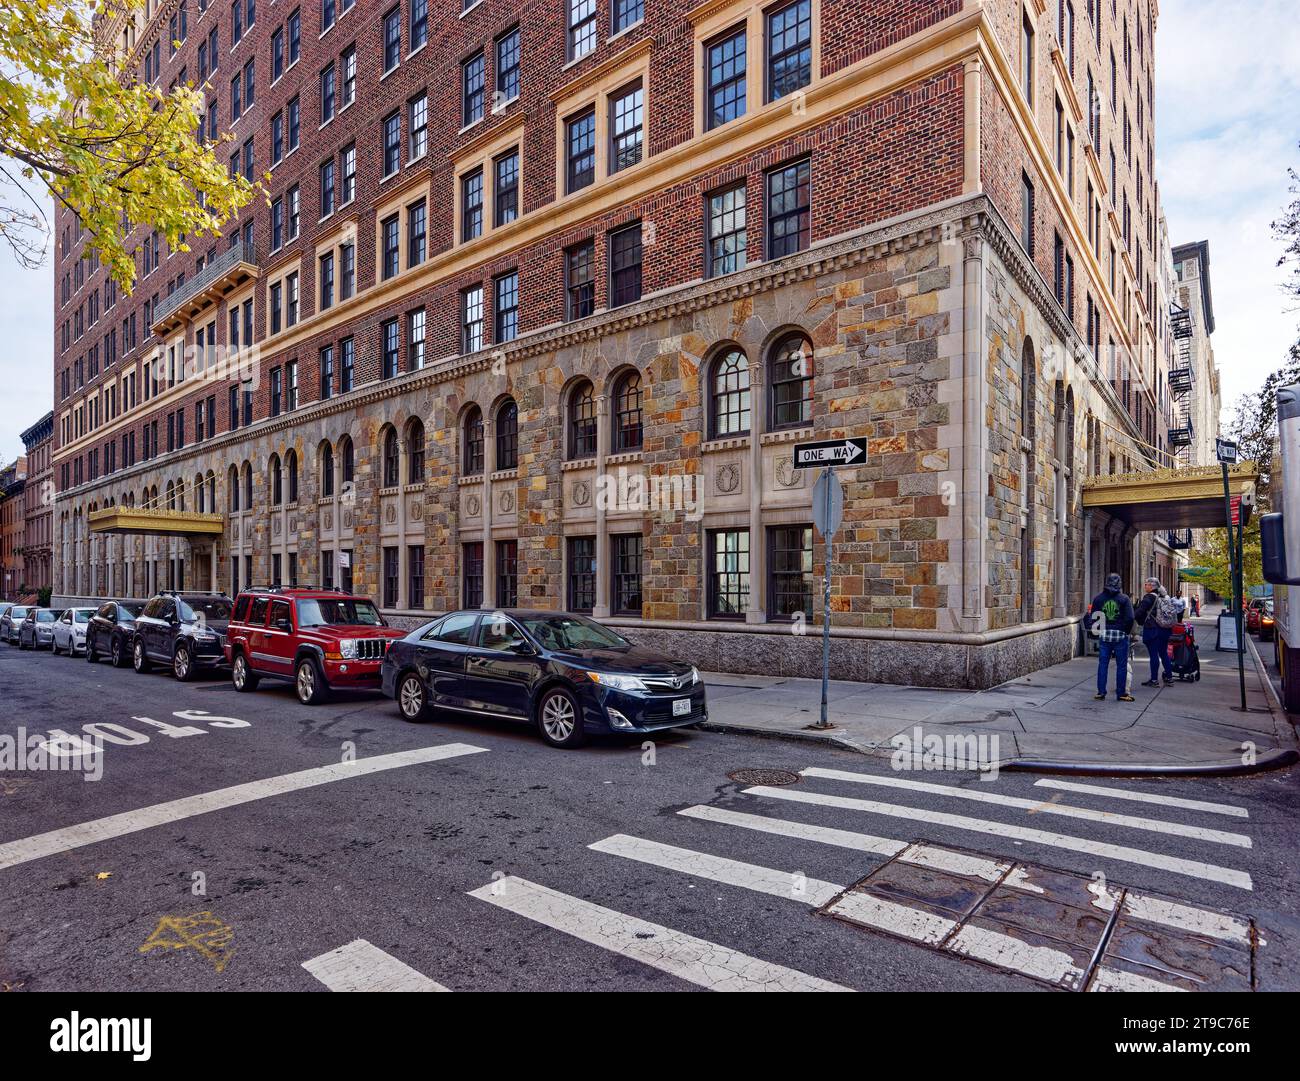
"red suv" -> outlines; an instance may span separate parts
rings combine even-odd
[[[223,651],[231,667],[233,687],[242,692],[254,691],[262,677],[292,681],[300,701],[308,705],[326,701],[331,689],[380,689],[380,666],[390,643],[405,636],[403,631],[387,626],[371,600],[337,591],[302,588],[271,587],[250,589],[238,595],[226,632]]]

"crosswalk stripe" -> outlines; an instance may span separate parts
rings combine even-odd
[[[1226,815],[1244,818],[1250,818],[1247,808],[1230,805],[1097,785],[1043,778],[1036,781],[1035,786],[1112,798]]]
[[[0,870],[62,852],[188,818],[345,779],[350,779],[397,768],[486,752],[486,748],[457,743],[426,747],[341,762],[257,780],[132,810],[0,844]]]
[[[857,923],[914,941],[937,947],[956,926],[956,921],[938,914],[904,905],[861,891],[850,891],[832,905],[829,911]]]
[[[1216,912],[1129,891],[1124,895],[1123,912],[1135,919],[1151,922],[1236,944],[1249,949],[1251,942],[1251,930],[1248,924],[1225,913]]]
[[[949,951],[1070,989],[1076,988],[1084,975],[1084,970],[1078,967],[1070,953],[1044,945],[1035,945],[1005,933],[967,923],[953,937],[944,947]]]
[[[846,987],[749,956],[739,951],[576,898],[515,876],[508,876],[471,891],[469,895],[568,935],[639,962],[702,987],[719,991],[850,991]]]
[[[913,807],[768,786],[758,786],[744,789],[744,794],[872,813],[914,821],[925,822],[999,837],[1016,839],[1165,870],[1192,877],[1219,882],[1249,890],[1253,888],[1250,876],[1245,872],[1163,854],[1026,827]]]
[[[733,825],[761,832],[802,840],[809,840],[863,852],[893,857],[908,847],[908,842],[812,824],[765,817],[708,805],[698,805],[679,810],[680,815],[697,819]]]
[[[1090,992],[1183,992],[1184,988],[1148,977],[1099,965],[1087,989]]]
[[[341,992],[448,992],[448,988],[430,979],[364,939],[357,939],[338,948],[304,962],[301,966],[332,991]]]
[[[813,878],[807,878],[796,872],[780,871],[627,835],[618,834],[589,845],[592,850],[622,857],[716,882],[731,885],[820,907],[843,891],[843,886]]]
[[[1245,848],[1252,848],[1252,839],[1246,835],[1161,820],[1142,818],[1085,808],[1017,797],[981,790],[924,782],[889,776],[881,776],[831,769],[811,767],[801,771],[804,776],[846,781],[941,795],[945,797],[985,803],[1153,832]]]

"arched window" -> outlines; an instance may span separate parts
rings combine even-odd
[[[205,513],[207,508],[206,503],[206,494],[204,482],[202,475],[198,475],[195,480],[196,496],[196,510],[200,513]]]
[[[253,473],[250,462],[246,461],[243,466],[243,476],[244,498],[243,503],[245,510],[253,510]]]
[[[496,456],[495,467],[498,471],[518,468],[518,418],[517,405],[513,399],[507,399],[498,409],[496,420],[495,443]]]
[[[812,423],[813,392],[813,351],[810,343],[800,335],[792,335],[776,343],[769,360],[770,420],[772,430],[807,426]]]
[[[285,461],[288,478],[288,501],[295,504],[299,499],[298,465],[296,451],[291,450],[287,453]]]
[[[751,428],[750,377],[746,355],[738,349],[732,348],[720,354],[713,362],[710,378],[710,438],[719,438],[746,434]]]
[[[408,484],[418,484],[423,482],[425,478],[425,434],[423,424],[417,417],[408,422],[406,439],[408,450]]]
[[[283,478],[280,460],[278,456],[273,454],[269,461],[269,484],[271,495],[271,505],[276,506],[281,505],[283,494]]]
[[[465,416],[464,425],[462,472],[464,476],[473,476],[482,473],[484,469],[484,428],[482,410],[477,406],[472,406]]]
[[[399,482],[399,449],[397,433],[393,428],[387,428],[383,443],[383,462],[382,483],[385,488],[396,486]]]
[[[207,475],[208,501],[209,510],[212,512],[217,512],[217,490],[215,473],[210,470]]]
[[[167,510],[172,511],[176,510],[175,490],[174,483],[168,480],[166,489]]]
[[[326,441],[322,445],[320,457],[320,484],[322,496],[329,497],[334,495],[335,481],[335,465],[333,449],[330,443]]]
[[[643,423],[641,377],[638,372],[628,372],[621,376],[615,385],[614,394],[614,412],[613,441],[615,453],[638,450],[643,446]]]
[[[597,451],[597,418],[592,384],[585,380],[573,387],[569,401],[569,414],[568,457],[572,459],[581,459],[594,456]]]
[[[355,459],[353,443],[349,436],[344,436],[340,443],[340,452],[342,472],[342,483],[346,485],[353,483],[355,471]]]

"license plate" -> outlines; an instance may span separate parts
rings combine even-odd
[[[692,702],[688,697],[683,699],[674,700],[672,707],[673,716],[685,716],[690,714]]]

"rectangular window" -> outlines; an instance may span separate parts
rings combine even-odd
[[[335,284],[334,277],[335,257],[332,251],[320,256],[318,273],[319,285],[319,307],[323,312],[334,305],[334,290]]]
[[[286,278],[286,327],[291,327],[297,324],[299,311],[299,276],[297,272],[292,272]]]
[[[485,56],[480,52],[462,63],[462,126],[466,127],[482,119],[484,111],[485,85]]]
[[[332,160],[322,164],[319,169],[320,179],[319,185],[320,197],[320,211],[319,215],[322,219],[332,214],[335,209],[335,166]]]
[[[767,17],[767,101],[774,101],[800,90],[812,81],[812,0],[796,0],[794,2],[769,13]]]
[[[483,290],[481,286],[474,286],[461,293],[461,353],[471,353],[483,347]]]
[[[519,155],[517,150],[513,150],[494,160],[494,225],[499,227],[516,219],[518,214]]]
[[[570,61],[583,57],[595,48],[597,33],[597,9],[596,0],[567,0],[568,20],[568,57]]]
[[[1021,88],[1027,102],[1032,106],[1035,100],[1034,91],[1034,64],[1035,34],[1034,27],[1027,10],[1022,13],[1022,23],[1020,69]]]
[[[410,6],[409,47],[411,53],[428,42],[428,0],[411,0]]]
[[[284,34],[282,28],[278,28],[272,33],[271,44],[272,66],[272,83],[280,78],[283,73],[285,56],[284,47]]]
[[[271,157],[273,166],[282,160],[284,152],[284,135],[283,112],[278,112],[272,117],[271,128]]]
[[[613,96],[610,101],[610,149],[609,172],[613,173],[641,162],[643,147],[643,87],[638,83]]]
[[[595,311],[594,241],[588,241],[565,252],[566,304],[566,317],[571,320],[590,316]]]
[[[270,416],[277,417],[282,411],[282,371],[281,367],[274,367],[271,372],[270,403]],[[171,418],[169,414],[169,444],[171,437]]]
[[[334,392],[334,351],[332,345],[327,345],[320,350],[319,359],[319,397],[323,400],[331,398]]]
[[[351,391],[355,384],[355,343],[353,338],[349,337],[342,340],[340,344],[341,361],[340,374],[340,392],[345,393]]]
[[[382,250],[382,277],[385,281],[396,275],[400,270],[399,224],[399,215],[395,214],[384,220],[381,224]]]
[[[350,106],[355,101],[356,85],[356,52],[355,47],[350,47],[343,52],[341,58],[342,76],[340,109]]]
[[[801,615],[810,622],[813,609],[813,539],[811,526],[784,526],[768,529],[769,616],[776,619],[785,618],[793,619]]]
[[[805,160],[767,173],[766,177],[767,193],[767,258],[777,258],[804,250],[810,244],[810,162]]]
[[[395,377],[398,373],[399,347],[399,325],[397,319],[390,319],[382,324],[382,368],[383,378],[388,379]]]
[[[298,360],[291,360],[285,365],[286,375],[286,384],[285,388],[286,400],[286,409],[292,411],[298,407]]]
[[[707,71],[708,87],[706,103],[706,129],[711,129],[743,115],[746,110],[746,35],[743,26],[707,46]]]
[[[643,541],[640,533],[611,536],[612,560],[612,589],[611,608],[614,614],[642,616],[642,569]]]
[[[286,220],[287,240],[297,239],[300,227],[300,187],[295,184],[286,191]]]
[[[428,129],[428,103],[427,94],[421,94],[408,104],[409,115],[408,126],[408,160],[413,161],[424,156],[427,151]]]
[[[1022,245],[1027,255],[1032,259],[1035,254],[1034,236],[1035,232],[1035,189],[1027,174],[1022,174],[1021,197],[1021,222],[1020,237]]]
[[[513,608],[518,606],[517,570],[518,566],[518,546],[516,540],[496,541],[496,605],[501,608]]]
[[[277,282],[270,287],[270,333],[274,334],[280,332],[282,319],[282,285]]]
[[[422,369],[425,363],[425,327],[426,323],[425,310],[421,308],[408,313],[408,357],[407,370],[412,371]]]
[[[397,547],[387,546],[382,549],[383,563],[383,603],[385,608],[391,609],[396,607],[398,603],[399,563],[399,551]]]
[[[641,225],[640,222],[611,234],[609,238],[609,306],[613,308],[640,299],[642,286],[642,256]]]
[[[589,109],[566,122],[566,192],[571,193],[590,185],[595,180],[595,109]]]
[[[426,256],[427,238],[427,210],[426,201],[422,200],[408,207],[408,267],[417,266],[424,262]]]
[[[478,542],[462,544],[462,584],[463,604],[466,609],[475,609],[483,606],[484,568],[484,559],[483,544]]]
[[[335,91],[335,68],[333,62],[320,73],[321,124],[329,121],[334,117],[336,108]]]
[[[499,38],[496,43],[496,65],[495,69],[496,89],[496,109],[518,97],[520,85],[520,32],[518,28],[514,28]]]
[[[397,172],[400,164],[400,112],[394,112],[383,121],[383,174],[385,178]]]
[[[612,33],[617,34],[641,21],[644,15],[644,0],[612,0]]]
[[[383,62],[385,74],[397,66],[400,60],[401,36],[401,15],[400,8],[394,8],[383,17]]]
[[[356,193],[356,150],[354,145],[350,145],[342,151],[340,158],[341,164],[341,193],[340,205],[346,205],[352,202]]]
[[[424,570],[425,550],[423,545],[408,545],[408,589],[407,604],[409,608],[422,609],[425,603],[424,578]]]
[[[518,334],[519,277],[517,271],[512,271],[495,278],[494,317],[494,342],[502,343],[514,340]]]
[[[355,261],[355,243],[347,243],[340,246],[339,250],[340,266],[340,282],[339,291],[340,299],[348,299],[355,293],[356,266]]]
[[[708,566],[707,571],[709,616],[713,618],[743,619],[749,600],[749,530],[718,530],[708,533]]]
[[[336,4],[335,0],[321,0],[321,28],[322,32],[328,29],[334,25],[336,17]]]
[[[478,168],[463,177],[461,182],[462,190],[462,210],[461,237],[463,243],[481,236],[483,227],[483,169]]]
[[[746,220],[745,216],[746,186],[742,183],[724,191],[708,196],[708,237],[706,255],[706,275],[710,277],[742,270],[746,265]]]
[[[340,586],[344,592],[350,594],[354,592],[353,549],[341,549],[339,553],[339,568]]]
[[[596,590],[596,558],[594,537],[572,537],[567,539],[567,568],[568,572],[567,609],[574,612],[591,612],[595,604]]]

